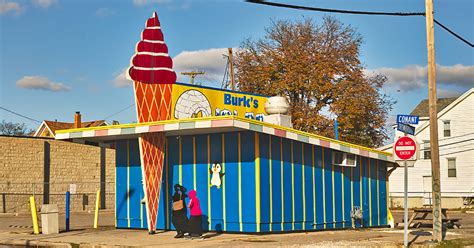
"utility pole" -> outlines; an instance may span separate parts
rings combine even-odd
[[[436,76],[436,66],[435,57],[434,36],[433,9],[433,0],[425,0],[426,12],[425,14],[426,18],[427,44],[428,60],[428,79],[429,101],[430,134],[431,157],[432,179],[433,210],[433,240],[439,242],[443,240],[442,225],[441,202],[441,195],[440,191],[441,187],[440,180],[440,167],[439,154],[438,133],[437,110]]]
[[[233,55],[232,48],[228,48],[229,60],[230,75],[231,83],[231,90],[235,90],[234,72],[233,65]]]
[[[190,84],[194,84],[194,80],[197,75],[203,75],[206,73],[203,71],[192,71],[188,72],[182,72],[181,74],[183,75],[190,76]]]

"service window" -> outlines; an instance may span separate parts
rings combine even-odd
[[[354,154],[350,154],[342,152],[333,152],[333,157],[332,155],[333,163],[334,165],[347,166],[355,167],[357,159],[355,158],[358,157]]]

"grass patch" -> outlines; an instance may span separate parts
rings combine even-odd
[[[443,241],[436,247],[443,248],[459,248],[469,246],[474,246],[474,240],[462,239],[452,239],[454,240],[449,240]]]

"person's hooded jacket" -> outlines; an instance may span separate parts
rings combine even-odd
[[[193,216],[197,216],[202,215],[202,211],[200,207],[200,203],[199,200],[196,195],[196,191],[195,190],[191,190],[188,195],[190,199],[188,206],[190,210],[190,215]]]

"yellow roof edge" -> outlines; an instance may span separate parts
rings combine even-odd
[[[288,131],[299,134],[343,145],[354,148],[361,149],[379,154],[388,156],[392,156],[392,153],[386,152],[363,146],[342,141],[315,134],[302,131],[287,127],[277,125],[269,123],[246,118],[238,116],[211,116],[207,117],[183,119],[166,120],[162,121],[139,123],[135,123],[95,127],[81,128],[69,129],[57,130],[56,134],[77,132],[90,131],[103,130],[121,128],[129,128],[141,126],[156,125],[171,124],[176,123],[180,123],[192,121],[211,120],[226,120],[224,119],[236,120],[254,124],[259,125],[275,128],[282,130]]]

